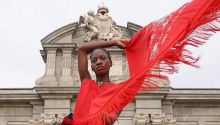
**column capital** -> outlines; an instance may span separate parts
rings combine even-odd
[[[56,52],[57,48],[45,48],[45,49],[48,55],[49,54],[56,54]]]
[[[61,49],[63,52],[63,54],[72,54],[72,53],[74,49],[72,48],[61,48]]]

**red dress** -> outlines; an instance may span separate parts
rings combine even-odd
[[[184,48],[188,45],[194,46],[196,47],[204,43],[211,35],[220,30],[219,22],[220,14],[220,0],[195,0],[184,5],[179,9],[171,14],[144,27],[133,36],[126,44],[126,55],[129,65],[130,77],[129,79],[116,85],[112,84],[102,88],[97,87],[93,81],[89,80],[84,80],[81,88],[79,92],[74,113],[73,121],[73,125],[107,125],[108,119],[113,120],[117,117],[114,114],[119,111],[129,103],[139,91],[143,84],[147,87],[146,91],[157,87],[158,83],[148,78],[153,77],[158,77],[166,79],[166,76],[150,74],[152,71],[156,71],[170,73],[177,72],[178,68],[175,66],[180,63],[180,62],[197,67],[196,63],[198,59],[193,57],[189,51]]]
[[[95,99],[103,93],[110,89],[110,88],[114,88],[115,84],[111,83],[103,83],[99,86],[96,82],[95,80],[88,79],[84,79],[82,82],[79,92],[80,93],[77,98],[76,102],[77,102],[75,107],[74,114],[74,120],[79,120],[85,118],[90,115],[91,109],[92,111],[91,105]],[[96,123],[99,121],[95,121]]]

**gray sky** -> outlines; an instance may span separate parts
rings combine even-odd
[[[1,45],[0,54],[1,61],[0,66],[0,88],[29,88],[34,87],[36,79],[44,74],[45,70],[45,65],[40,55],[39,49],[42,49],[40,40],[47,35],[57,29],[70,23],[78,21],[79,16],[86,14],[87,11],[92,10],[96,11],[98,5],[101,5],[103,1],[107,7],[108,6],[110,10],[109,14],[118,25],[126,26],[129,21],[143,26],[172,12],[185,3],[190,0],[119,0],[45,0],[0,0],[0,13],[1,17],[0,22],[0,40]],[[192,50],[197,55],[201,55],[200,68],[196,69],[188,66],[181,65],[179,73],[170,76],[171,82],[171,86],[175,88],[220,88],[220,80],[219,76],[220,72],[219,68],[220,56],[218,55],[220,52],[219,46],[220,32],[217,32],[204,46]]]

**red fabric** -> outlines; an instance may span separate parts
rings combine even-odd
[[[73,121],[71,120],[73,119],[64,118],[61,125],[71,125]]]
[[[74,117],[74,120],[79,120],[84,118],[88,116],[91,109],[91,104],[92,102],[95,98],[109,89],[114,87],[116,85],[112,83],[102,83],[101,86],[98,86],[96,82],[96,81],[89,79],[84,79],[82,82],[79,92],[76,102],[76,104],[73,117]]]
[[[115,119],[115,115],[111,115],[119,111],[130,102],[139,91],[143,83],[149,87],[157,88],[157,82],[151,80],[150,77],[155,77],[166,78],[165,76],[152,74],[152,71],[155,71],[171,73],[179,71],[175,64],[184,63],[190,65],[195,66],[198,59],[193,57],[189,51],[184,48],[188,45],[197,46],[202,44],[214,33],[220,30],[219,26],[215,24],[220,22],[218,19],[220,18],[220,0],[196,0],[186,4],[176,11],[169,15],[157,21],[153,22],[146,26],[136,33],[126,45],[127,45],[125,50],[129,66],[130,76],[128,80],[107,88],[103,91],[96,90],[92,91],[90,87],[84,87],[88,85],[82,85],[77,101],[77,105],[75,109],[73,123],[75,125],[107,125],[106,120],[111,119],[109,120]],[[89,95],[88,91],[96,93],[93,95]],[[83,98],[84,95],[86,99]]]

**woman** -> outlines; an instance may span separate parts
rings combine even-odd
[[[76,107],[73,115],[75,120],[80,119],[86,117],[88,112],[89,112],[91,103],[96,97],[110,88],[114,86],[114,82],[112,84],[109,76],[109,71],[112,65],[112,62],[110,54],[107,50],[103,49],[104,48],[114,46],[118,46],[118,47],[123,49],[125,46],[124,42],[127,40],[113,40],[111,41],[107,41],[88,43],[83,45],[78,48],[78,69],[80,77],[81,82],[81,86],[77,100]],[[96,76],[96,80],[92,80],[90,74],[88,70],[88,60],[87,55],[90,53],[91,66],[92,72],[93,70]],[[116,118],[119,114],[120,113],[113,113],[115,114],[110,114],[116,117],[113,119],[106,119],[107,123],[107,125],[111,125],[115,123]],[[68,125],[68,123],[71,122],[72,116],[70,115],[64,120],[63,125]],[[97,122],[99,121],[94,121]],[[68,121],[69,118],[69,122]]]
[[[82,83],[81,88],[79,93],[81,93],[79,96],[78,94],[76,106],[74,113],[74,120],[81,119],[86,116],[90,109],[91,102],[98,96],[110,88],[114,86],[114,85],[111,81],[109,75],[109,71],[112,65],[112,61],[109,52],[102,48],[106,47],[117,46],[120,48],[124,48],[125,47],[124,42],[126,40],[115,40],[111,41],[107,41],[92,43],[85,44],[79,47],[78,56],[78,67],[80,78]],[[92,80],[90,74],[88,70],[88,63],[87,54],[91,52],[90,58],[92,71],[94,71],[96,76],[96,80]],[[108,125],[112,125],[116,119],[105,119],[108,120]],[[89,92],[86,90],[90,90]]]

